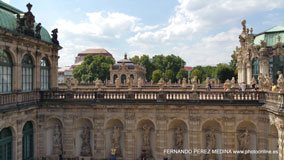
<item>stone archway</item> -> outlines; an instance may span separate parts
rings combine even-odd
[[[94,144],[93,135],[94,135],[92,122],[89,119],[83,118],[76,121],[75,140],[75,153],[77,157],[91,157],[93,154],[93,148]]]
[[[237,149],[240,150],[256,150],[257,148],[257,134],[256,127],[252,122],[248,121],[242,121],[238,126],[236,130],[236,139]],[[256,154],[238,154],[237,157],[237,159],[256,160]]]
[[[137,152],[136,158],[140,159],[144,159],[142,158],[149,160],[155,159],[154,151],[156,142],[155,131],[155,127],[154,123],[150,120],[146,119],[142,120],[137,124],[136,145],[136,154]]]
[[[106,123],[105,128],[105,145],[106,147],[105,152],[106,158],[110,158],[113,154],[114,156],[115,154],[116,158],[120,158],[123,159],[124,155],[124,148],[125,150],[124,141],[125,137],[124,136],[124,127],[122,121],[118,119],[111,119]]]
[[[222,133],[222,129],[220,123],[219,123],[215,120],[209,120],[202,124],[202,148],[206,149],[212,153],[212,150],[221,149],[222,149],[223,144]],[[222,155],[220,154],[204,154],[203,157],[204,160],[214,159],[220,160],[222,159]]]

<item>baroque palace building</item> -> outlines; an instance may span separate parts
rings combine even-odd
[[[61,48],[57,39],[57,29],[53,30],[51,36],[39,23],[35,22],[35,18],[31,11],[32,4],[27,5],[28,10],[23,12],[0,1],[0,160],[29,160],[33,159],[48,160],[64,159],[69,160],[81,159],[88,160],[100,160],[107,159],[134,160],[138,159],[151,160],[169,159],[178,160],[272,160],[284,160],[284,154],[284,92],[284,84],[283,75],[278,71],[277,80],[278,90],[271,93],[272,80],[268,77],[257,75],[259,91],[250,90],[242,92],[233,90],[235,84],[228,81],[226,83],[228,90],[224,91],[215,87],[209,92],[194,79],[190,85],[184,79],[181,84],[167,84],[161,80],[158,84],[145,84],[138,80],[134,83],[117,83],[104,85],[99,79],[94,86],[67,83],[67,87],[58,88],[57,83],[57,74],[58,52]],[[239,80],[246,82],[253,82],[254,71],[253,66],[259,67],[259,73],[275,76],[275,66],[269,67],[269,60],[274,56],[283,56],[283,44],[280,38],[270,44],[270,31],[255,35],[251,31],[247,31],[245,21],[242,21],[243,30],[239,37],[241,46],[237,48],[236,55],[238,60]],[[255,42],[257,38],[261,40],[259,48]],[[178,151],[182,151],[188,154],[173,154]],[[246,154],[234,152],[243,150]],[[256,57],[259,63],[253,63]],[[276,67],[284,63],[275,63]]]

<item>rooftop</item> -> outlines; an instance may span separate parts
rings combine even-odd
[[[79,53],[78,56],[89,55],[101,55],[108,56],[112,57],[112,54],[107,51],[106,49],[100,48],[89,48],[91,49],[87,49]]]
[[[278,25],[280,26],[275,26],[267,30],[256,35],[255,39],[254,40],[254,44],[256,45],[260,45],[261,43],[261,41],[265,41],[267,44],[267,46],[273,46],[278,43],[278,38],[280,35],[280,40],[283,44],[284,42],[284,26],[282,26]]]

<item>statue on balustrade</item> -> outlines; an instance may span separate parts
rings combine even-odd
[[[235,77],[232,77],[231,82],[231,89],[235,88],[236,86],[236,84]]]
[[[67,90],[72,90],[72,79],[71,78],[67,78],[66,80],[66,84]]]
[[[41,34],[40,36],[41,28],[42,28],[41,23],[40,23],[36,25],[35,33],[35,37],[39,39],[41,39]]]
[[[95,82],[95,88],[100,91],[103,84],[101,80],[97,78]]]
[[[264,79],[263,87],[265,91],[271,91],[272,85],[272,80],[271,79],[267,74]]]
[[[137,84],[138,88],[141,88],[143,84],[143,82],[140,76],[137,81]]]
[[[62,155],[62,136],[61,129],[59,124],[56,124],[53,132],[53,154],[56,155]]]
[[[115,79],[115,86],[116,88],[120,88],[120,81],[118,77]]]
[[[192,91],[196,91],[198,86],[198,83],[197,76],[194,76],[191,81],[192,85]]]
[[[121,156],[120,147],[120,136],[121,138],[120,130],[119,126],[115,126],[113,127],[112,142],[112,149],[115,149],[115,156],[119,157]]]
[[[158,83],[160,91],[161,89],[162,91],[165,85],[165,82],[163,78],[161,78]]]
[[[279,76],[277,80],[277,86],[279,89],[279,93],[284,93],[284,78],[282,73],[281,72],[277,72],[279,73]]]
[[[186,78],[183,78],[182,81],[182,88],[186,88],[187,86]]]
[[[258,87],[260,91],[263,91],[264,89],[265,78],[262,73],[259,73],[258,78]]]
[[[82,142],[81,151],[80,155],[83,156],[91,156],[91,146],[90,141],[91,143],[90,134],[90,129],[89,127],[85,127],[84,126],[83,131],[81,135]]]
[[[128,87],[128,90],[132,90],[133,80],[131,77],[127,77],[126,83]]]

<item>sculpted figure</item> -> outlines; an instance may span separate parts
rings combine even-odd
[[[216,149],[216,140],[215,129],[211,128],[212,129],[208,130],[205,136],[206,138],[205,137],[206,141],[206,148],[209,149]]]
[[[245,129],[245,130],[239,133],[237,137],[238,137],[239,149],[244,150],[249,149],[249,143],[250,137],[248,129]]]
[[[56,124],[55,129],[54,127],[53,138],[53,154],[57,155],[61,155],[62,153],[62,143],[61,130],[59,124]]]
[[[58,36],[58,29],[57,28],[53,30],[52,31],[52,35],[51,33],[52,38],[52,42],[55,44],[59,45]]]
[[[264,88],[265,79],[262,73],[261,72],[258,76],[258,85],[260,90],[262,91]]]
[[[40,23],[36,25],[35,33],[35,37],[40,39],[41,37],[40,33],[41,31],[41,27],[42,29],[41,23]]]
[[[186,88],[187,85],[186,78],[183,78],[182,81],[182,88]]]
[[[270,91],[272,87],[272,82],[271,78],[267,75],[265,76],[264,85],[263,83],[265,91]]]
[[[115,84],[116,88],[120,88],[120,82],[119,78],[116,78],[115,80]]]
[[[183,140],[184,136],[183,135],[184,131],[181,127],[177,127],[175,133],[175,147],[179,149],[182,149],[183,148],[184,138]]]
[[[150,146],[150,135],[151,127],[149,125],[145,124],[144,124],[142,128],[143,130],[143,145],[146,146]]]
[[[81,156],[89,156],[91,155],[91,151],[90,138],[90,131],[89,127],[85,127],[84,126],[83,131],[81,135],[82,141],[81,152]]]
[[[277,80],[277,86],[279,89],[279,93],[284,93],[284,78],[282,73],[280,72],[279,71],[279,76]]]
[[[95,88],[98,88],[96,89],[101,90],[101,88],[103,84],[101,80],[97,78],[95,82]]]
[[[235,82],[235,77],[232,77],[231,82],[231,88],[235,88],[236,87],[235,84],[236,80]]]
[[[143,83],[142,79],[139,77],[137,81],[137,84],[138,88],[141,88]]]
[[[120,139],[121,135],[120,132],[120,128],[118,126],[114,126],[113,128],[112,141],[112,149],[115,149],[115,154],[116,156],[120,156]]]
[[[165,82],[163,78],[161,78],[158,83],[160,90],[162,90],[165,84]]]
[[[128,88],[128,90],[131,90],[132,89],[133,79],[130,77],[128,77],[126,81]]]
[[[197,80],[197,76],[194,76],[191,81],[192,85],[192,91],[198,90],[197,89],[197,82],[198,84]]]

